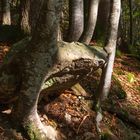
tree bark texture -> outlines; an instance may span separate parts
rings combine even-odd
[[[107,61],[106,57],[106,53],[104,52],[102,48],[94,47],[87,46],[81,43],[76,42],[71,43],[61,42],[63,41],[59,42],[58,41],[58,46],[57,61],[51,72],[49,72],[44,84],[42,86],[42,90],[46,92],[59,88],[58,91],[59,90],[64,90],[71,87],[74,84],[88,75],[87,74],[91,74],[103,64]],[[0,73],[5,72],[4,75],[6,76],[1,75],[0,84],[0,94],[1,92],[0,100],[4,103],[9,102],[14,100],[12,99],[17,99],[18,94],[14,94],[18,86],[17,83],[20,83],[20,77],[17,73],[12,73],[12,69],[11,69],[9,64],[14,57],[15,56],[19,53],[22,52],[30,40],[32,38],[26,38],[24,39],[18,43],[17,43],[12,47],[10,52],[8,53],[4,59],[4,63],[1,69],[0,68],[1,72]],[[78,62],[80,66],[80,62],[84,64],[80,67],[76,69],[73,64]],[[66,70],[64,74],[62,69],[71,69],[66,75]],[[55,76],[57,72],[61,73],[60,76]],[[88,63],[92,63],[92,65],[87,66]],[[52,84],[50,84],[50,81],[53,81]],[[86,72],[87,73],[83,75],[83,71],[84,73]],[[59,85],[58,84],[60,85],[55,87],[55,85]],[[64,82],[64,79],[68,79],[66,80]],[[60,68],[58,70],[57,66],[58,67]],[[5,75],[9,75],[8,77]],[[82,74],[82,77],[80,75]],[[64,77],[66,78],[61,78]],[[58,81],[59,78],[59,83]]]
[[[10,1],[8,0],[2,0],[2,24],[5,25],[11,25],[11,21],[10,8]]]
[[[88,20],[86,26],[82,35],[80,39],[80,42],[82,42],[88,45],[90,42],[92,38],[96,24],[98,11],[98,8],[100,0],[90,0],[89,6],[90,4],[88,15]]]
[[[20,16],[20,23],[21,29],[24,33],[25,34],[30,34],[31,30],[30,23],[29,22],[29,18],[30,4],[30,0],[21,0],[20,3],[20,11],[21,9],[20,13],[21,11]]]
[[[68,37],[67,37],[69,42],[76,41],[78,41],[83,31],[84,24],[83,5],[83,0],[69,0],[69,18],[70,16],[69,24],[69,28]]]
[[[99,68],[105,63],[106,59],[105,53],[100,52],[100,50],[84,45],[80,43],[67,43],[63,42],[57,43],[57,36],[59,21],[59,16],[61,9],[61,0],[49,0],[43,2],[38,22],[37,22],[34,33],[30,42],[28,43],[25,42],[26,46],[21,45],[21,49],[14,51],[15,55],[10,57],[10,60],[5,62],[0,69],[0,75],[1,73],[0,82],[0,92],[9,91],[5,93],[8,97],[12,91],[18,96],[18,100],[15,105],[12,112],[13,115],[25,129],[30,137],[30,138],[38,140],[45,140],[49,139],[54,140],[58,139],[58,134],[56,130],[50,126],[44,126],[41,122],[38,115],[37,110],[38,99],[41,91],[47,88],[47,91],[56,90],[62,90],[67,87],[72,86],[83,77],[95,71]]]
[[[32,35],[34,31],[37,23],[39,19],[40,11],[44,0],[30,0],[30,5],[29,20],[31,28],[31,33]]]
[[[108,54],[108,62],[105,66],[103,72],[101,80],[101,82],[100,86],[101,86],[99,90],[99,95],[100,95],[102,99],[104,99],[108,96],[110,89],[111,83],[111,79],[113,70],[113,66],[115,57],[116,45],[118,29],[119,21],[120,14],[121,4],[120,0],[111,0],[111,4],[110,11],[111,11],[109,23],[108,28],[109,28],[108,31],[107,41],[106,42],[105,49]]]
[[[51,63],[44,63],[39,61],[40,65],[38,64],[34,66],[37,66],[33,69],[35,62],[26,49],[26,58],[21,55],[25,49],[22,44],[15,47],[21,47],[19,51],[13,48],[10,52],[14,55],[9,54],[6,59],[4,65],[0,70],[1,77],[0,80],[0,92],[2,97],[5,93],[5,97],[8,101],[9,98],[11,102],[19,99],[19,104],[15,108],[14,112],[15,110],[14,117],[18,116],[16,117],[23,122],[25,128],[33,128],[32,132],[36,133],[37,130],[35,128],[42,130],[49,130],[45,134],[51,139],[56,138],[56,131],[50,127],[46,128],[40,124],[39,118],[36,112],[36,108],[37,104],[36,98],[39,96],[36,92],[37,88],[44,93],[47,93],[53,91],[61,91],[69,88],[81,80],[85,77],[91,74],[91,75],[106,62],[106,54],[103,50],[85,45],[80,43],[73,43],[59,42],[58,45],[57,58],[55,63],[49,71],[45,70],[44,75],[42,76],[42,69],[44,69],[44,65],[51,65]],[[41,83],[40,77],[45,77],[44,78],[44,82]],[[29,40],[26,39],[23,43],[25,46]],[[38,58],[39,54],[36,53],[36,59]],[[48,132],[49,131],[51,136],[48,136]],[[19,57],[18,54],[20,54],[22,58]],[[33,137],[37,137],[35,133]],[[17,58],[14,58],[17,54]],[[18,62],[16,64],[15,59]],[[5,99],[0,97],[2,100]],[[35,69],[36,73],[33,70]],[[14,60],[13,62],[10,61]],[[31,67],[30,62],[32,65]],[[26,65],[26,70],[25,68]],[[41,75],[40,73],[41,70]]]
[[[14,118],[16,117],[21,123],[22,121],[23,126],[27,131],[29,136],[34,138],[33,139],[41,140],[45,140],[49,139],[53,140],[57,139],[57,134],[55,130],[50,126],[43,126],[39,118],[37,111],[37,106],[39,95],[41,88],[41,87],[44,82],[46,75],[53,65],[56,57],[57,49],[57,33],[59,20],[59,16],[61,4],[61,0],[47,0],[49,1],[44,1],[41,11],[40,16],[38,23],[36,27],[36,31],[33,36],[31,41],[30,42],[24,49],[21,53],[19,52],[16,57],[14,57],[12,63],[11,61],[11,65],[16,65],[18,70],[19,67],[20,79],[21,79],[20,83],[20,87],[18,92],[19,96],[17,105],[14,107],[13,112]]]

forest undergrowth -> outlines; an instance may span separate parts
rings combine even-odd
[[[104,102],[102,106],[103,112],[103,119],[101,123],[102,135],[102,140],[113,140],[115,137],[119,140],[140,140],[140,61],[133,57],[129,57],[125,54],[116,58],[114,68],[113,76],[112,81],[111,92],[109,98]],[[96,140],[98,135],[96,129],[95,124],[95,120],[96,114],[94,110],[93,111],[94,97],[99,79],[98,74],[83,80],[79,84],[86,90],[80,92],[80,87],[76,93],[76,88],[68,89],[62,93],[55,99],[55,95],[51,95],[40,102],[38,109],[41,119],[44,124],[49,124],[56,128],[61,134],[64,140]],[[0,104],[0,140],[28,140],[26,136],[22,130],[15,127],[11,122],[10,112],[12,107],[8,105],[4,105]],[[10,44],[0,44],[0,66],[2,62],[5,55],[10,48]]]

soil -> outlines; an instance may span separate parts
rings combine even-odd
[[[123,140],[140,140],[140,61],[135,58],[123,55],[115,60],[113,76],[112,81],[111,92],[108,99],[104,102],[102,106],[103,110],[103,119],[101,123],[102,137],[103,140],[116,140],[114,139]],[[75,88],[69,89],[61,93],[59,96],[55,97],[55,93],[47,98],[45,98],[39,103],[38,108],[41,120],[44,124],[48,123],[57,129],[65,140],[94,140],[98,139],[98,134],[96,128],[95,122],[96,118],[96,114],[93,107],[95,100],[94,96],[97,88],[99,77],[100,76],[94,75],[89,78],[82,80],[79,84],[84,88],[76,92]],[[0,140],[28,140],[22,129],[15,127],[12,123],[10,115],[11,110],[11,106],[7,106],[0,104]],[[10,48],[10,44],[0,44],[0,63],[2,63],[4,57]]]

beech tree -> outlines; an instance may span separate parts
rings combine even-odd
[[[110,0],[110,13],[107,37],[106,43],[104,48],[105,52],[100,48],[89,46],[82,43],[76,42],[71,43],[60,41],[58,43],[57,39],[59,27],[59,23],[60,15],[62,7],[62,0],[38,0],[40,6],[36,5],[39,12],[34,11],[34,4],[33,6],[27,2],[29,6],[25,7],[31,9],[30,12],[31,16],[33,19],[34,24],[29,23],[29,10],[27,10],[28,16],[28,25],[30,24],[32,32],[32,37],[26,38],[22,40],[13,46],[10,51],[5,58],[4,62],[0,68],[0,101],[5,102],[12,102],[14,105],[11,115],[13,116],[13,120],[17,121],[19,125],[23,127],[27,133],[30,139],[43,140],[55,140],[62,139],[56,129],[48,124],[47,126],[43,125],[39,117],[37,109],[39,98],[41,92],[49,93],[53,91],[62,91],[66,89],[71,87],[84,78],[93,73],[100,68],[103,68],[103,70],[99,86],[98,97],[98,104],[100,108],[101,101],[108,95],[111,83],[111,78],[112,74],[115,55],[116,46],[117,34],[120,12],[120,0]],[[89,20],[87,25],[88,33],[82,41],[88,45],[92,37],[96,22],[99,4],[99,0],[91,1],[91,6],[89,16]],[[83,15],[81,8],[76,9],[79,2],[84,3],[81,0],[77,3],[73,3],[74,8],[73,10],[77,13],[78,17]],[[74,34],[75,36],[74,40],[78,40],[82,31],[81,30],[83,27],[83,22],[75,25],[79,27],[81,24],[80,30]],[[100,116],[100,109],[97,112],[97,128],[99,128]],[[33,5],[36,0],[30,1]],[[95,12],[94,18],[90,17]],[[33,17],[33,14],[37,15]],[[77,31],[74,28],[73,31]],[[93,13],[91,13],[93,9]],[[76,16],[75,14],[74,20]]]
[[[5,64],[6,70],[9,66],[10,68],[10,73],[14,76],[16,76],[17,71],[21,74],[18,75],[20,75],[19,79],[23,79],[20,86],[18,93],[19,93],[19,97],[17,103],[13,109],[12,113],[14,117],[15,118],[22,124],[25,129],[30,137],[31,138],[40,140],[43,139],[55,139],[56,135],[56,133],[54,129],[49,126],[44,127],[41,122],[38,115],[37,110],[37,104],[40,90],[41,86],[45,79],[47,71],[53,66],[55,55],[57,51],[57,44],[56,40],[57,30],[58,20],[61,3],[61,0],[52,0],[50,1],[44,1],[41,11],[39,22],[36,28],[36,32],[33,36],[31,42],[26,46],[22,52],[20,52],[12,58],[9,63]],[[11,71],[12,66],[13,67],[17,68],[16,69]],[[7,75],[5,69],[2,73]],[[3,83],[1,80],[0,85],[2,88]],[[21,72],[19,72],[20,70],[19,69],[21,68]],[[3,66],[2,70],[5,67]],[[38,71],[40,68],[40,72]]]
[[[98,38],[105,36],[107,29],[108,22],[110,11],[110,0],[100,0],[99,8],[98,12],[97,23],[98,30],[97,28],[97,38],[100,37]],[[98,34],[99,31],[99,36]]]
[[[33,33],[34,28],[35,30],[36,23],[39,17],[40,11],[42,6],[43,0],[26,0],[22,1],[22,0],[20,2],[20,23],[21,29],[24,33],[25,34],[29,35],[29,34]]]
[[[97,70],[99,68],[103,66],[106,61],[106,56],[105,52],[85,45],[81,43],[75,43],[57,42],[57,35],[60,15],[62,4],[62,0],[44,0],[41,8],[38,21],[35,26],[35,33],[34,31],[31,39],[25,39],[16,44],[6,56],[3,64],[0,68],[0,97],[1,101],[11,102],[15,101],[14,106],[12,112],[13,120],[16,120],[17,124],[21,125],[26,131],[28,135],[31,139],[41,140],[45,140],[49,139],[54,140],[59,139],[59,134],[54,128],[49,125],[45,126],[41,123],[37,110],[38,101],[41,90],[46,90],[46,93],[52,90],[64,90],[74,85],[83,78]]]
[[[116,46],[117,37],[119,21],[120,16],[121,2],[120,0],[111,0],[110,3],[110,15],[107,33],[107,38],[105,43],[105,47],[104,48],[108,55],[108,62],[104,65],[103,70],[100,81],[98,93],[97,112],[97,127],[99,127],[100,122],[102,118],[100,104],[101,106],[101,102],[106,99],[110,91],[113,68],[115,58]],[[100,132],[100,127],[99,130]]]
[[[83,0],[69,0],[69,18],[70,16],[69,24],[69,28],[67,40],[70,42],[73,41],[78,41],[83,31],[84,25],[84,19],[83,4]]]
[[[89,5],[90,6],[89,9],[88,14],[88,18],[86,26],[80,39],[80,42],[82,42],[88,45],[90,42],[92,38],[96,24],[98,11],[99,4],[100,0],[90,0]]]

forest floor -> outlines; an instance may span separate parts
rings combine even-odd
[[[140,140],[140,61],[133,57],[128,57],[127,55],[123,55],[120,57],[116,58],[115,62],[112,82],[111,91],[109,98],[104,102],[102,106],[103,112],[103,119],[101,123],[102,137],[103,140],[116,140],[114,139],[123,140]],[[78,84],[77,86],[67,90],[62,93],[56,99],[54,95],[49,97],[41,101],[38,107],[39,112],[41,119],[44,124],[48,123],[54,127],[60,132],[63,139],[70,140],[96,140],[98,135],[95,125],[95,120],[96,114],[93,108],[94,101],[94,97],[98,82],[98,75],[94,75],[89,78],[82,80],[80,84],[85,90],[85,92]],[[13,126],[10,120],[10,112],[11,110],[0,104],[0,140],[27,140],[26,136],[18,129]],[[10,48],[8,44],[0,44],[0,63],[2,63],[3,58]]]

